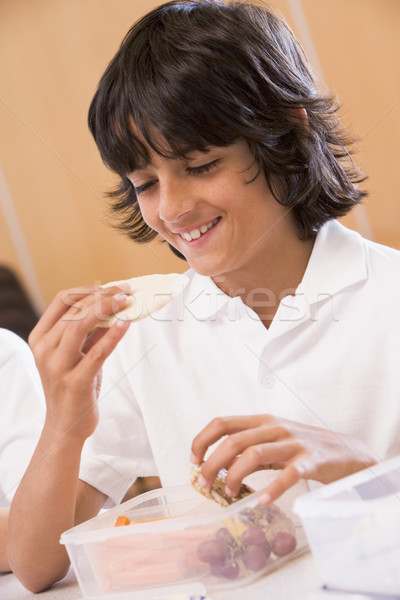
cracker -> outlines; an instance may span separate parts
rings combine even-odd
[[[227,470],[223,469],[219,472],[215,480],[209,489],[204,488],[198,484],[198,480],[201,470],[201,465],[192,468],[190,476],[190,483],[197,491],[207,498],[213,500],[221,506],[224,507],[228,506],[235,502],[236,502],[253,493],[256,491],[246,484],[242,483],[240,487],[239,492],[234,498],[226,494],[225,487]]]
[[[125,280],[114,281],[103,285],[102,287],[108,287],[121,284],[129,284],[132,290],[129,298],[130,302],[124,309],[98,323],[97,327],[107,328],[112,326],[118,319],[133,321],[138,321],[159,310],[171,301],[178,293],[182,291],[188,281],[187,277],[183,275],[175,273],[168,274],[156,274],[137,277]]]

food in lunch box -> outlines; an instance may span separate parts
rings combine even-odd
[[[142,523],[146,523],[158,521],[168,519],[173,517],[163,517],[154,519],[142,520],[138,521],[130,520],[127,516],[121,515],[119,515],[116,520],[114,526],[115,527],[125,526],[129,525],[133,525]]]
[[[117,527],[123,526],[131,524],[131,520],[127,517],[123,515],[121,515],[117,517],[117,518],[114,526]]]
[[[110,327],[118,319],[136,321],[144,318],[155,312],[163,307],[175,297],[184,287],[189,279],[185,275],[174,273],[168,274],[157,274],[135,277],[130,279],[110,282],[101,287],[108,287],[124,283],[128,283],[131,287],[131,293],[130,302],[127,307],[108,318],[103,320],[96,325],[99,327]]]
[[[225,493],[226,472],[227,473],[226,469],[221,469],[211,487],[206,489],[199,485],[198,480],[201,470],[201,464],[192,468],[190,476],[190,482],[193,487],[205,497],[213,500],[223,507],[225,507],[255,492],[254,489],[243,483],[241,484],[238,495],[233,498]]]
[[[120,515],[115,522],[116,527],[130,525],[128,535],[113,537],[103,541],[97,555],[104,591],[127,589],[142,585],[176,583],[188,578],[201,579],[210,577],[225,580],[239,580],[273,569],[296,549],[297,543],[295,526],[291,519],[279,508],[274,504],[266,505],[257,504],[253,506],[237,507],[234,516],[226,516],[226,510],[216,509],[220,517],[217,521],[191,525],[189,517],[184,527],[157,529],[157,523],[143,530],[140,525],[154,521],[162,521],[176,518],[171,516],[143,521],[135,521],[124,515]],[[227,514],[232,515],[232,510]]]
[[[245,576],[252,572],[260,571],[273,561],[285,556],[294,551],[297,545],[294,525],[290,518],[274,504],[266,506],[258,504],[253,508],[246,508],[239,512],[237,516],[225,519],[222,527],[217,530],[213,538],[202,540],[199,544],[197,550],[197,557],[202,561],[210,565],[211,574],[220,578],[235,579],[240,576]]]

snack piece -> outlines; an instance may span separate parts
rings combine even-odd
[[[226,469],[222,469],[218,474],[215,480],[209,489],[205,489],[198,484],[198,480],[201,470],[201,465],[192,468],[190,476],[190,483],[197,491],[207,498],[215,501],[221,506],[225,507],[237,501],[242,499],[248,495],[254,493],[254,489],[243,483],[241,484],[239,492],[237,496],[233,498],[225,493],[226,474],[227,474]]]
[[[101,286],[108,287],[124,283],[129,283],[131,287],[131,300],[127,307],[108,318],[98,323],[97,327],[111,327],[117,319],[136,321],[146,317],[160,309],[173,299],[184,287],[189,279],[185,275],[174,273],[168,274],[156,274],[136,277],[126,280],[114,281]]]

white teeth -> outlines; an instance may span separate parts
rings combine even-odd
[[[194,230],[190,232],[192,239],[196,239],[200,238],[201,234],[199,229],[194,229]]]
[[[189,232],[185,232],[180,234],[185,240],[190,241],[200,238],[202,234],[206,233],[212,226],[216,224],[217,220],[216,218],[215,220],[206,225],[201,226],[200,229],[195,229]]]

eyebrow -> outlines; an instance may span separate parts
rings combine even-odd
[[[152,166],[153,166],[151,162],[152,161],[146,161],[148,162],[138,164],[130,171],[129,175],[131,175],[137,171],[144,170]],[[209,154],[213,147],[209,147],[209,148],[203,151],[192,150],[194,151],[192,152],[199,152],[206,155]],[[178,158],[186,158],[186,160],[194,160],[192,157],[188,156],[184,157],[175,157]],[[171,157],[171,160],[174,160],[174,157]]]
[[[139,164],[134,167],[130,172],[130,174],[132,174],[137,171],[146,169],[147,168],[152,165],[148,162],[145,163]]]

